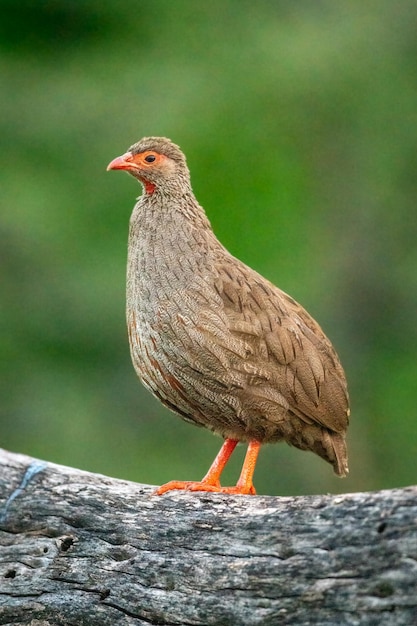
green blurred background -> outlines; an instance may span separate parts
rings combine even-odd
[[[163,407],[138,383],[130,362],[124,315],[126,243],[129,216],[140,187],[130,176],[105,172],[107,163],[144,135],[167,135],[187,153],[195,193],[207,212],[219,239],[235,254],[299,300],[321,324],[338,350],[348,376],[352,405],[349,439],[351,474],[342,482],[321,459],[282,444],[264,447],[254,479],[259,493],[284,494],[355,491],[401,486],[416,482],[417,436],[417,217],[417,5],[414,0],[345,1],[179,0],[129,1],[3,0],[0,5],[1,88],[0,121],[2,144],[0,229],[2,298],[0,446],[64,464],[156,485],[174,478],[197,479],[204,474],[222,442],[211,434],[186,424]],[[245,450],[241,446],[226,471],[226,483],[235,482]]]

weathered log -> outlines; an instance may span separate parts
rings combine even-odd
[[[172,492],[161,497],[152,496],[153,487],[96,475],[0,450],[0,624],[43,625],[218,625],[222,626],[291,624],[302,625],[408,625],[417,624],[417,487],[338,496],[260,497]]]

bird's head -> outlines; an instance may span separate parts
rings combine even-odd
[[[189,173],[185,157],[179,147],[166,138],[162,137],[147,137],[132,145],[127,152],[111,161],[106,170],[125,170],[140,181],[148,194],[154,193],[157,188],[165,189],[180,185],[189,184]]]

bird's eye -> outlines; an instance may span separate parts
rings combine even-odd
[[[153,155],[147,155],[144,159],[145,162],[150,163],[154,162],[156,159],[157,158]]]

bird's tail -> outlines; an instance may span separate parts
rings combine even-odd
[[[345,477],[349,473],[348,462],[347,449],[346,442],[344,434],[336,433],[329,433],[333,455],[332,463],[333,465],[334,471],[337,475],[341,477]]]

